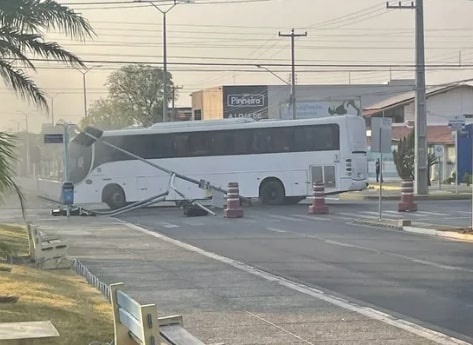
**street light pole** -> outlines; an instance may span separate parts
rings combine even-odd
[[[64,161],[63,166],[64,164],[64,170],[63,183],[69,182],[69,131],[69,127],[76,127],[76,124],[70,123],[64,123],[62,124],[57,124],[57,126],[60,126],[64,128],[64,138],[63,136],[64,144],[64,158],[63,156]],[[67,204],[66,207],[66,216],[69,217],[71,212],[71,205]]]
[[[84,70],[79,69],[77,68],[78,71],[82,74],[83,82],[83,99],[84,113],[84,117],[86,120],[88,116],[87,105],[87,93],[86,74],[89,72],[93,69],[96,68],[103,66],[101,65],[97,65],[89,68],[84,67]]]
[[[177,4],[177,0],[173,0],[171,6],[164,10],[162,9],[152,1],[139,0],[135,0],[135,2],[148,2],[160,12],[162,13],[163,17],[163,122],[166,122],[168,119],[168,95],[167,64],[167,25],[166,21],[167,13],[173,9]]]
[[[260,68],[265,70],[277,78],[285,84],[288,85],[292,85],[289,83],[277,74],[272,71],[266,67],[265,67],[261,65],[256,65],[257,68]]]
[[[266,67],[263,66],[258,64],[256,67],[259,68],[263,69],[271,74],[281,81],[285,84],[289,86],[291,86],[292,85],[277,74],[275,73],[271,70]],[[291,87],[291,94],[289,98],[289,105],[291,105],[292,101],[292,93],[293,91]],[[288,114],[289,112],[291,110],[288,110]],[[294,114],[293,117],[294,119]],[[294,104],[295,106],[295,103]],[[293,111],[294,113],[294,110]]]
[[[87,119],[87,101],[86,84],[86,75],[90,69],[83,73],[82,72],[83,78],[83,93],[84,111],[84,118]]]
[[[30,168],[30,148],[29,133],[28,114],[27,112],[19,111],[19,113],[23,114],[25,117],[25,131],[26,131],[25,135],[26,155],[26,175],[29,176]]]

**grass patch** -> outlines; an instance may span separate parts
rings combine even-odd
[[[5,296],[19,296],[18,303],[0,304],[0,322],[39,321],[50,320],[60,333],[60,337],[50,342],[50,344],[86,345],[94,341],[108,342],[113,339],[112,311],[111,306],[105,298],[95,289],[88,285],[85,279],[68,270],[43,271],[31,267],[2,264],[0,267],[12,269],[10,272],[0,269],[0,278],[1,294]],[[0,225],[0,242],[8,244],[20,253],[28,248],[26,230],[20,227]]]
[[[12,225],[0,224],[0,258],[6,259],[6,255],[10,255],[19,256],[28,254],[28,239],[26,229],[26,227],[16,225]]]

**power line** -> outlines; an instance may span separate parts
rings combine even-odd
[[[298,64],[297,67],[310,67],[333,68],[361,68],[365,67],[378,68],[415,68],[417,64]],[[212,62],[170,62],[169,64],[188,66],[247,66],[256,67],[256,65],[251,63],[234,63]],[[107,60],[83,59],[83,63],[96,64],[139,64],[158,65],[162,63],[150,61],[117,60],[115,61]],[[461,66],[454,64],[432,64],[428,65],[424,65],[429,68],[450,68],[469,67],[473,67],[473,64],[465,64]],[[31,58],[30,61],[35,62],[54,62],[63,63],[63,61],[58,59],[35,58]],[[264,67],[286,67],[291,66],[290,64],[278,63],[265,63]],[[19,59],[4,59],[10,61],[16,61]],[[107,56],[117,56],[112,53]]]

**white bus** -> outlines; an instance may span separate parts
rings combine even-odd
[[[273,205],[297,202],[312,194],[312,183],[323,180],[328,194],[366,189],[368,174],[366,130],[363,118],[356,116],[334,116],[320,119],[288,120],[270,120],[256,121],[249,119],[233,119],[157,124],[152,127],[109,131],[105,131],[101,139],[174,172],[199,180],[203,179],[226,190],[228,182],[238,182],[241,196],[249,198],[260,198],[263,203]],[[69,180],[75,184],[74,204],[106,203],[112,209],[118,209],[131,202],[140,201],[165,192],[169,184],[169,175],[104,144],[98,141],[88,148],[71,141],[69,148],[70,164]],[[207,192],[196,185],[177,179],[176,188],[191,199],[205,199]],[[183,199],[172,191],[165,200],[178,202]]]

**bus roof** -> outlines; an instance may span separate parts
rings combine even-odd
[[[224,130],[250,128],[284,127],[289,126],[296,126],[318,124],[327,124],[344,122],[348,118],[357,118],[362,120],[361,116],[349,115],[340,115],[321,118],[305,119],[289,120],[269,119],[265,121],[257,121],[248,118],[209,120],[180,122],[162,123],[155,124],[150,127],[104,131],[102,136],[140,135],[159,133],[171,133],[188,132],[203,131]]]

